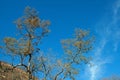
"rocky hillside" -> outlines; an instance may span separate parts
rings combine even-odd
[[[3,62],[0,61],[0,80],[28,80],[28,75],[25,71],[18,68],[12,69],[12,66],[10,64]],[[34,78],[33,80],[39,80],[35,78]]]

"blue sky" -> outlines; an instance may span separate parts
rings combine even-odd
[[[94,50],[91,52],[94,54],[93,59],[93,61],[90,61],[95,65],[92,67],[86,66],[84,71],[79,75],[78,74],[77,80],[99,80],[103,77],[107,77],[114,74],[120,75],[120,69],[119,71],[120,65],[120,22],[120,0],[1,0],[0,3],[0,38],[1,40],[6,36],[13,36],[16,32],[15,24],[13,24],[13,21],[17,19],[19,17],[23,15],[23,11],[26,6],[30,6],[38,10],[39,14],[42,19],[49,19],[51,22],[51,27],[50,25],[51,32],[48,37],[42,40],[43,44],[40,46],[42,50],[46,50],[46,46],[47,48],[51,48],[54,52],[59,54],[63,53],[62,50],[60,42],[61,39],[70,38],[73,33],[75,28],[90,29],[93,34],[95,35],[96,39],[96,41],[94,45]],[[0,60],[4,59],[8,59],[7,58],[3,58],[0,53]]]

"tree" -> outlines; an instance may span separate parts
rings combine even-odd
[[[89,31],[80,29],[77,29],[76,28],[74,37],[70,39],[66,39],[61,41],[63,48],[66,54],[62,56],[65,58],[57,59],[56,60],[56,56],[52,61],[49,56],[47,57],[46,55],[42,54],[41,53],[39,46],[40,43],[42,38],[44,38],[49,32],[48,26],[50,25],[50,21],[48,20],[42,20],[38,17],[38,13],[35,9],[28,7],[26,7],[25,10],[25,15],[16,20],[15,23],[20,34],[17,36],[21,38],[17,38],[8,37],[4,38],[4,40],[5,46],[1,48],[6,50],[6,52],[12,55],[14,59],[18,59],[15,57],[18,57],[19,62],[16,66],[14,63],[14,60],[12,65],[13,67],[12,69],[18,68],[18,67],[24,70],[28,73],[28,79],[30,80],[34,80],[33,76],[35,72],[36,73],[39,73],[39,79],[42,80],[64,80],[68,78],[75,80],[75,77],[73,77],[77,74],[79,74],[79,70],[78,70],[82,63],[83,64],[88,64],[91,59],[87,53],[92,49],[93,37],[91,36]],[[79,67],[76,67],[77,66]]]
[[[88,55],[86,54],[92,49],[92,45],[94,38],[90,36],[90,35],[89,31],[80,29],[76,29],[75,32],[74,37],[70,39],[62,40],[62,42],[65,53],[67,53],[66,56],[67,56],[66,63],[64,63],[65,69],[64,74],[65,74],[63,79],[67,77],[69,77],[73,80],[75,80],[74,75],[74,74],[78,74],[79,72],[79,70],[77,69],[80,69],[75,67],[77,66],[84,63],[86,64],[89,63],[90,59],[91,61],[91,57]]]
[[[50,25],[50,21],[46,20],[41,20],[38,16],[38,14],[36,10],[32,8],[28,7],[26,7],[25,10],[25,15],[16,20],[15,23],[17,26],[17,28],[20,34],[19,39],[14,38],[10,37],[8,37],[4,38],[5,48],[8,52],[9,53],[13,56],[18,56],[20,60],[20,63],[16,65],[13,65],[13,68],[15,68],[19,66],[25,67],[23,68],[28,72],[29,76],[29,80],[33,79],[32,78],[32,72],[33,74],[36,68],[36,66],[34,66],[33,59],[35,57],[33,57],[35,53],[37,53],[40,49],[37,47],[43,37],[46,36],[46,35],[49,31],[48,26]],[[26,59],[28,60],[26,61],[28,62],[24,63]],[[38,32],[39,29],[39,34]]]

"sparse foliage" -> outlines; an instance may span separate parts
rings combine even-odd
[[[17,65],[12,64],[13,68],[14,69],[19,67],[20,68],[26,71],[29,75],[29,80],[34,80],[33,77],[34,73],[39,73],[39,79],[42,80],[64,80],[70,78],[71,80],[75,80],[75,75],[79,74],[79,69],[81,64],[88,64],[90,59],[91,59],[87,53],[92,49],[92,44],[94,39],[91,36],[89,31],[80,29],[76,29],[75,33],[73,38],[60,41],[66,54],[65,54],[62,56],[66,58],[58,59],[54,58],[49,56],[48,57],[45,55],[40,55],[40,48],[38,47],[40,43],[42,38],[46,36],[50,31],[48,28],[49,24],[50,26],[50,21],[48,20],[43,20],[39,18],[38,13],[35,9],[28,7],[26,7],[25,11],[25,15],[16,20],[15,23],[20,34],[19,35],[20,38],[16,38],[8,37],[4,38],[5,47],[4,48],[7,52],[13,56],[14,56],[15,60],[17,55],[20,61]],[[51,59],[52,58],[54,59]]]
[[[69,77],[73,80],[75,80],[74,75],[79,74],[79,68],[75,68],[79,65],[85,63],[85,64],[89,63],[89,62],[91,59],[91,57],[86,54],[92,49],[92,45],[94,38],[90,36],[90,35],[89,31],[80,29],[76,29],[75,32],[74,37],[70,39],[63,40],[61,41],[63,46],[63,48],[65,52],[67,57],[66,62],[64,65],[65,70],[64,74],[64,78]]]

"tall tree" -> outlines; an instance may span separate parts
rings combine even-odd
[[[8,37],[4,38],[5,47],[8,52],[9,53],[14,56],[18,56],[20,60],[19,64],[15,65],[13,65],[13,68],[15,68],[19,66],[25,67],[23,68],[28,72],[29,76],[29,80],[33,79],[32,78],[32,73],[35,71],[36,67],[33,62],[34,57],[32,57],[36,54],[35,53],[39,52],[40,49],[37,47],[43,37],[45,37],[49,31],[48,26],[50,25],[50,21],[46,20],[41,20],[38,15],[38,13],[35,9],[28,7],[25,8],[25,12],[24,16],[21,17],[15,21],[15,23],[17,26],[17,28],[20,34],[19,36],[20,38],[15,39],[17,38]],[[25,64],[25,60],[27,61]]]

